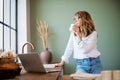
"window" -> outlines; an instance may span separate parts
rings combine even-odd
[[[18,49],[17,48],[17,0],[0,0],[0,50],[4,51],[5,50],[11,50],[17,53]]]

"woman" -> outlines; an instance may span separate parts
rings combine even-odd
[[[66,63],[69,63],[69,57],[70,57],[72,53],[74,53],[73,56],[74,60],[75,58],[77,63],[76,68],[76,72],[84,72],[88,73],[97,74],[101,72],[102,68],[101,62],[100,59],[100,53],[97,49],[97,33],[95,29],[93,21],[89,13],[85,11],[79,11],[74,14],[74,24],[71,25],[70,29],[71,33],[66,49],[64,55],[60,58],[62,59],[60,63],[56,64],[56,66],[62,66]]]

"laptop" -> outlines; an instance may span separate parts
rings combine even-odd
[[[39,54],[35,53],[28,53],[26,54],[18,54],[18,56],[22,64],[22,65],[27,72],[38,72],[43,73],[54,72],[61,71],[56,69],[52,70],[49,70],[44,67],[47,66],[47,67],[50,66],[53,68],[56,66],[53,64],[45,64],[45,66],[42,64]]]

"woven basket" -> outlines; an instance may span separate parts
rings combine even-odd
[[[6,69],[2,70],[0,68],[0,80],[2,79],[6,79],[4,80],[9,79],[15,78],[17,75],[20,75],[21,69],[22,68],[17,68],[19,69],[8,70],[4,70]]]
[[[14,59],[10,58],[0,58],[0,64],[10,63],[14,63],[16,61]]]
[[[21,68],[20,68],[18,64],[11,63],[8,63],[4,64],[0,64],[0,80],[3,79],[10,79],[16,77],[14,76],[20,75]]]

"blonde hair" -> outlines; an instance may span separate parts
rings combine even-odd
[[[74,16],[75,17],[81,18],[82,20],[82,26],[80,28],[81,32],[85,37],[92,33],[94,30],[95,32],[95,29],[93,21],[90,14],[88,12],[84,11],[79,11],[75,13]]]

